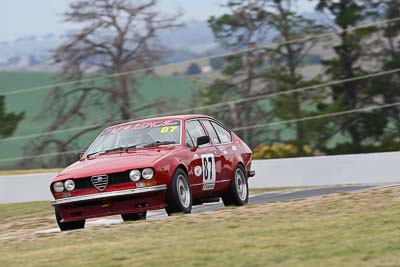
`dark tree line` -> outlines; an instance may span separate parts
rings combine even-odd
[[[203,112],[217,117],[233,128],[246,127],[238,132],[253,149],[261,145],[289,144],[291,156],[303,156],[320,153],[328,154],[382,151],[399,149],[400,106],[332,118],[300,121],[272,127],[251,128],[253,125],[277,122],[361,108],[400,101],[400,78],[398,73],[382,77],[346,82],[322,88],[287,94],[282,94],[296,88],[309,87],[327,81],[348,79],[384,70],[400,68],[400,21],[353,30],[352,28],[376,20],[396,18],[400,16],[400,2],[393,0],[380,1],[370,0],[316,0],[316,10],[325,20],[317,21],[298,12],[298,0],[227,0],[222,6],[226,12],[222,15],[211,17],[208,22],[217,42],[228,51],[243,51],[230,56],[216,58],[211,62],[214,70],[220,71],[222,76],[201,91],[188,106],[216,104],[223,102],[229,103]],[[90,124],[94,126],[69,133],[45,135],[31,143],[26,149],[31,154],[66,151],[81,148],[80,137],[93,134],[110,121],[133,119],[138,112],[168,105],[168,99],[163,102],[143,103],[138,92],[140,78],[150,73],[124,74],[156,65],[166,50],[160,46],[157,37],[163,30],[181,26],[177,20],[179,15],[167,16],[157,11],[157,0],[136,1],[120,0],[82,0],[73,3],[64,15],[65,20],[79,25],[79,29],[69,35],[69,39],[54,52],[53,63],[62,68],[61,81],[82,81],[72,85],[54,88],[48,96],[42,116],[52,116],[52,121],[46,131],[51,131]],[[39,165],[60,166],[75,159],[75,155],[61,154],[50,162],[38,161]],[[321,67],[317,70],[308,68],[307,61],[310,55],[321,54]],[[318,34],[335,29],[339,32],[324,38],[311,38],[305,41],[304,37]],[[104,80],[87,82],[87,78],[114,73],[123,73]],[[241,100],[272,93],[282,93],[276,97],[247,101]],[[199,69],[193,64],[187,72],[199,74]],[[269,42],[275,42],[274,46],[262,47]],[[92,123],[93,111],[98,119]],[[33,166],[31,159],[24,164]]]
[[[304,87],[328,81],[351,79],[360,76],[384,70],[399,68],[399,22],[356,29],[354,27],[379,19],[392,19],[400,16],[400,3],[397,1],[317,0],[316,11],[325,16],[327,23],[321,24],[304,16],[295,9],[299,2],[294,0],[274,0],[240,1],[230,0],[225,3],[226,13],[219,17],[212,17],[209,22],[217,41],[226,47],[231,48],[240,43],[242,48],[262,45],[263,36],[272,36],[277,45],[263,49],[258,49],[232,57],[225,58],[222,64],[225,78],[217,80],[203,92],[204,103],[226,101],[222,96],[236,92],[237,97],[278,92]],[[271,145],[279,143],[292,144],[294,149],[293,157],[316,153],[353,153],[391,150],[400,148],[399,137],[399,107],[387,109],[378,109],[368,112],[351,114],[328,119],[322,119],[291,123],[281,127],[270,127],[240,130],[239,134],[254,147],[261,143]],[[225,107],[225,113],[208,111],[226,122],[232,127],[287,120],[362,108],[399,101],[400,85],[398,73],[389,76],[346,82],[320,89],[287,94],[261,101],[241,103],[237,114]],[[304,75],[305,65],[305,57],[315,48],[329,55],[322,59],[322,67],[318,75]],[[320,33],[334,28],[339,32],[328,38],[296,42],[291,41]],[[244,37],[253,35],[255,28],[260,34],[259,40],[251,40]],[[248,54],[252,54],[252,60],[248,60]],[[237,121],[226,118],[235,117]]]
[[[268,32],[268,25],[265,1],[251,0],[243,1],[230,1],[224,6],[229,12],[219,17],[210,17],[209,22],[210,26],[218,42],[224,47],[231,50],[238,50],[243,49],[246,51],[242,54],[230,56],[225,61],[226,65],[222,73],[230,78],[216,80],[215,83],[205,90],[202,95],[206,99],[205,103],[209,104],[236,99],[247,98],[260,92],[257,85],[262,83],[261,67],[264,63],[262,59],[265,52],[254,49],[257,44],[266,40]],[[220,114],[219,118],[228,123],[233,127],[241,127],[243,121],[250,124],[261,119],[265,115],[267,111],[263,110],[257,102],[245,102],[238,104],[234,103],[221,110],[214,112]],[[251,147],[254,145],[253,141],[254,129],[244,130],[243,135]]]

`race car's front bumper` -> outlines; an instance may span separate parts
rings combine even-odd
[[[99,217],[121,214],[135,213],[150,210],[162,209],[166,206],[165,199],[166,185],[159,185],[153,186],[125,190],[106,192],[81,196],[70,197],[51,201],[51,205],[56,207],[60,211],[63,222],[75,221]]]
[[[77,202],[96,200],[108,198],[111,198],[127,196],[132,195],[145,193],[163,190],[167,189],[165,184],[161,185],[146,187],[132,189],[116,191],[99,193],[81,196],[69,197],[55,200],[51,201],[51,206],[55,206],[72,203]]]

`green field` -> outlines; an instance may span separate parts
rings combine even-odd
[[[400,248],[400,188],[389,188],[377,190],[347,193],[301,200],[248,206],[241,208],[228,208],[214,212],[170,217],[163,220],[126,223],[118,225],[93,227],[77,231],[49,234],[29,235],[27,229],[45,229],[52,226],[52,212],[47,203],[0,205],[0,237],[20,233],[26,233],[19,238],[0,242],[0,266],[153,266],[341,266],[399,266]],[[13,228],[14,232],[5,233],[7,226]]]
[[[141,107],[152,103],[161,99],[167,99],[169,108],[164,108],[161,112],[167,112],[185,109],[193,107],[194,93],[207,85],[200,82],[187,79],[180,79],[172,77],[148,76],[139,80],[138,91],[138,96],[132,97],[131,102]],[[52,114],[46,114],[46,110],[43,110],[47,95],[51,89],[45,89],[32,92],[28,92],[6,96],[6,106],[8,111],[25,112],[27,116],[20,124],[13,137],[35,134],[39,134],[45,131],[52,120]],[[0,92],[8,92],[16,90],[54,84],[59,78],[56,73],[24,72],[0,72]],[[8,159],[32,155],[25,153],[24,148],[31,142],[35,140],[35,137],[31,138],[12,140],[0,140],[0,169],[19,169],[16,165],[19,161],[15,160],[9,161]],[[279,125],[262,129],[262,134],[258,135],[259,141],[268,138],[276,138],[277,130],[281,129],[280,136],[281,142],[295,138],[294,132],[285,125]],[[72,127],[77,127],[96,124],[103,121],[101,116],[107,116],[108,109],[102,109],[90,107],[84,112],[88,117],[87,121]],[[82,135],[79,140],[76,148],[69,148],[73,150],[79,149],[82,150],[88,146],[101,129]],[[161,113],[156,108],[152,108],[136,113],[135,117],[141,117]],[[331,146],[347,140],[344,136],[337,134],[330,142]],[[271,101],[268,99],[262,99],[263,110],[271,110]],[[75,133],[73,132],[55,134],[60,138]],[[24,166],[24,168],[36,168],[42,166]],[[37,116],[42,112],[48,116],[42,117]],[[72,126],[63,126],[59,129],[67,129]],[[105,83],[105,81],[96,81],[100,84]],[[208,113],[204,110],[197,113]],[[64,89],[72,88],[70,85]],[[121,118],[115,118],[116,122]],[[49,154],[56,151],[48,151]],[[62,166],[50,166],[53,167],[64,167]],[[243,121],[243,126],[247,123]],[[202,105],[199,101],[198,105]]]
[[[26,118],[22,121],[14,135],[18,136],[41,133],[45,130],[51,120],[51,116],[44,118],[37,117],[42,109],[44,102],[49,91],[49,89],[34,92],[30,92],[6,96],[6,106],[8,111],[13,111],[17,112],[26,111]],[[180,105],[176,105],[176,108],[188,106],[188,99],[200,85],[189,80],[178,79],[171,77],[162,77],[148,76],[140,81],[139,92],[140,97],[140,102],[144,104],[153,102],[158,99],[167,98],[176,98],[180,99]],[[57,73],[21,72],[0,72],[0,92],[14,91],[15,90],[53,84],[57,77]],[[23,156],[23,146],[28,142],[32,141],[32,139],[25,139],[21,140],[7,141],[0,142],[0,167],[6,165],[12,164],[12,162],[2,162],[3,159]],[[80,142],[81,147],[86,147],[97,133],[93,133],[85,136]],[[99,121],[96,117],[100,115],[94,112],[91,114],[92,120],[87,123]],[[147,113],[137,114],[141,116],[156,111],[148,109]]]

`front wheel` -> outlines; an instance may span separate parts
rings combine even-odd
[[[148,211],[143,211],[145,212],[133,213],[125,214],[121,214],[121,216],[124,222],[131,221],[146,220],[147,212]]]
[[[61,213],[59,207],[55,207],[55,214],[57,223],[61,231],[66,231],[80,229],[84,228],[85,224],[85,220],[74,221],[70,222],[62,222],[61,223],[62,219]]]
[[[191,213],[192,207],[192,194],[188,178],[185,172],[181,169],[177,169],[175,172],[168,190],[167,193],[167,203],[166,212],[170,215],[174,213]]]
[[[235,170],[233,177],[232,177],[230,185],[228,191],[222,198],[224,205],[227,206],[233,205],[238,206],[242,206],[248,203],[248,185],[247,178],[243,169],[240,165]]]

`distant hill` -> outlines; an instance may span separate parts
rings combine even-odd
[[[0,71],[48,71],[53,72],[57,70],[54,66],[49,64],[52,52],[67,39],[64,33],[50,33],[39,36],[32,35],[15,38],[11,38],[4,40],[0,40]],[[170,53],[161,59],[161,63],[167,63],[184,61],[225,52],[228,52],[220,46],[215,40],[211,30],[206,21],[194,20],[185,23],[184,27],[164,31],[160,36],[160,44],[164,46]],[[317,21],[322,24],[327,24],[327,18],[315,12],[307,12],[306,16]],[[266,39],[263,44],[270,43],[274,36],[273,32],[270,31]]]
[[[140,96],[132,97],[131,101],[137,101],[133,103],[143,105],[150,104],[157,100],[164,99],[168,99],[175,103],[175,110],[187,108],[190,106],[190,96],[197,90],[202,87],[202,83],[170,77],[162,77],[148,76],[140,81],[139,92]],[[51,117],[41,118],[36,117],[41,111],[49,90],[41,90],[39,91],[6,96],[6,106],[7,110],[17,112],[26,111],[26,118],[21,122],[13,136],[19,136],[39,133],[43,132],[51,121]],[[53,73],[37,72],[0,72],[0,92],[11,91],[20,89],[46,85],[53,83],[54,79],[57,74]],[[14,162],[2,162],[1,159],[24,156],[23,146],[34,139],[25,139],[0,142],[0,170]],[[98,132],[94,132],[84,136],[79,139],[79,143],[82,148],[87,147]],[[97,118],[102,114],[92,112],[89,116],[90,118],[87,122],[88,125],[98,122]],[[148,109],[136,114],[142,116],[158,113],[157,109]],[[62,133],[57,136],[63,136]]]
[[[13,38],[5,40],[0,40],[0,70],[13,71],[54,71],[54,66],[49,65],[49,61],[52,53],[57,47],[65,41],[66,35],[51,33],[41,36],[24,36],[17,38]],[[172,53],[162,59],[162,62],[176,62],[195,58],[208,54],[208,50],[214,49],[218,46],[214,39],[210,29],[205,21],[196,21],[194,20],[186,23],[185,27],[180,28],[163,32],[160,36],[160,42]]]

